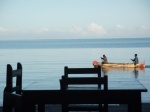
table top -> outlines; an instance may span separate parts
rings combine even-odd
[[[120,81],[108,81],[108,90],[126,90],[130,91],[129,90],[133,91],[134,89],[134,91],[147,92],[147,90],[140,81],[136,80],[122,80]],[[34,90],[32,91],[39,90],[60,90],[60,86],[55,86],[55,84],[50,84],[50,82],[46,81],[48,82],[36,82],[31,84],[25,88],[22,89],[25,91],[30,91]],[[98,90],[97,85],[88,85],[84,87],[82,86],[83,87],[79,86],[77,87],[76,85],[76,87],[73,85],[71,86],[70,87],[71,90],[75,89],[75,91],[78,87],[78,90]]]

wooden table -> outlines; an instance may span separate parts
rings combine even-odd
[[[82,88],[77,88],[79,89],[72,87],[70,89],[66,91],[62,91],[58,89],[52,89],[52,90],[44,88],[40,89],[34,89],[37,88],[37,83],[36,83],[30,87],[23,90],[23,104],[24,112],[34,112],[34,106],[37,104],[43,105],[46,104],[67,104],[72,103],[94,104],[106,103],[111,104],[128,104],[129,108],[128,109],[129,112],[142,112],[141,103],[141,92],[147,92],[147,90],[139,81],[133,80],[129,80],[127,81],[109,81],[108,84],[108,89],[107,93],[105,93],[93,87],[84,89]],[[44,108],[43,110],[40,111],[44,111]]]

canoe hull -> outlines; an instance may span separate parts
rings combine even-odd
[[[93,66],[96,67],[100,66],[103,67],[127,67],[131,68],[136,67],[141,68],[145,68],[145,63],[143,62],[139,63],[136,65],[135,65],[132,63],[111,63],[103,64],[99,62],[95,61],[93,61]]]
[[[143,67],[102,67],[102,71],[106,73],[110,71],[145,71],[145,68]]]

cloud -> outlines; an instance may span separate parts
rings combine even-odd
[[[120,25],[122,24],[117,24],[113,27],[110,29],[109,27],[109,30],[107,29],[103,26],[99,24],[95,23],[93,23],[86,25],[81,27],[81,26],[69,28],[67,29],[64,28],[64,29],[57,28],[57,29],[43,27],[38,29],[19,29],[11,28],[13,29],[2,27],[0,25],[0,39],[21,39],[42,39],[61,38],[124,38],[129,37],[127,38],[134,37],[150,37],[150,25],[142,25],[138,27],[135,28],[135,27]]]
[[[150,37],[150,25],[142,25],[138,27],[136,31],[138,35],[140,35],[142,37]]]
[[[105,35],[107,33],[105,29],[102,25],[99,25],[95,23],[91,23],[91,24],[87,26],[87,31],[90,31],[91,34],[98,35]]]
[[[84,27],[76,27],[71,30],[72,32],[79,36],[93,37],[97,36],[95,37],[102,36],[103,36],[107,34],[107,32],[105,28],[101,25],[99,25],[95,23],[92,23]]]
[[[139,29],[141,30],[139,31],[145,31],[143,32],[147,31],[145,32],[150,31],[150,26],[148,25],[141,25]]]
[[[130,38],[130,37],[134,38],[132,37],[150,37],[150,26],[148,25],[142,25],[138,27],[126,26],[119,24],[117,24],[116,26],[115,24],[114,31],[113,30],[111,34],[109,31],[109,35],[115,37],[120,37],[118,38],[125,37],[123,38],[127,37]]]
[[[126,30],[125,26],[118,24],[115,26],[115,32],[119,32],[124,31]]]
[[[33,33],[45,33],[51,31],[47,28],[39,28],[41,29],[32,30]]]
[[[13,28],[15,29],[8,29],[0,26],[0,33],[10,33],[17,32],[17,29]]]
[[[109,32],[110,37],[120,37],[118,38],[126,37],[130,37],[131,36],[132,38],[133,34],[133,29],[130,28],[120,24],[116,24],[114,28],[113,27],[112,32]],[[131,34],[131,35],[130,36],[130,34]]]
[[[0,32],[4,33],[2,32],[8,32],[9,30],[5,28],[1,27],[0,28]]]

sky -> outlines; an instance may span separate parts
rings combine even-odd
[[[23,39],[61,39],[68,38],[66,39],[80,38],[84,39],[85,38],[137,38],[150,37],[150,0],[0,0],[0,40]]]

